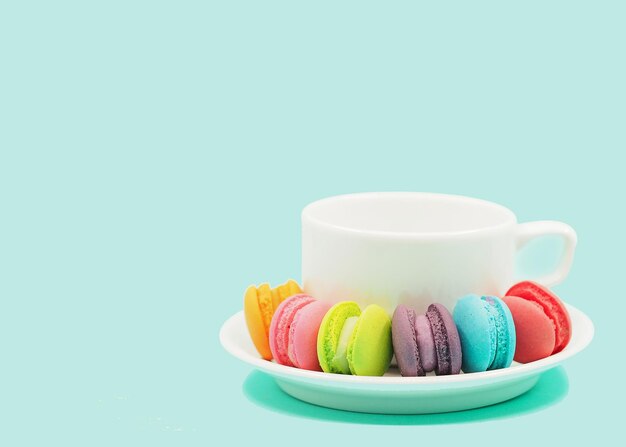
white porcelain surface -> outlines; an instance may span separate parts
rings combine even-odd
[[[530,389],[538,380],[540,373],[558,365],[585,348],[593,338],[594,330],[593,324],[586,315],[574,307],[567,305],[572,321],[572,338],[568,346],[560,353],[528,364],[514,364],[508,368],[486,372],[448,376],[401,377],[396,368],[392,369],[382,377],[371,377],[331,374],[297,369],[261,359],[255,349],[249,337],[242,311],[225,321],[220,331],[220,340],[225,350],[237,358],[273,376],[284,391],[299,399],[322,406],[346,410],[362,412],[409,414],[447,412],[480,407],[504,401],[517,396]]]
[[[563,237],[565,249],[556,271],[536,280],[549,287],[565,279],[572,262],[577,236],[571,227],[561,222],[547,221],[518,224],[513,212],[498,204],[467,197],[427,193],[365,193],[332,197],[309,204],[302,212],[302,274],[304,291],[319,299],[334,302],[351,299],[363,306],[373,303],[383,305],[391,313],[398,304],[406,304],[422,312],[431,302],[439,302],[451,309],[458,297],[470,293],[502,295],[516,280],[513,275],[517,250],[533,238],[549,234]]]

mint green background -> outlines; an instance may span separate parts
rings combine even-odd
[[[624,5],[621,1],[434,2],[301,2],[295,1],[210,1],[4,2],[0,8],[0,395],[1,445],[215,445],[219,441],[254,443],[264,440],[294,440],[300,445],[406,442],[433,445],[443,439],[470,445],[495,440],[521,446],[545,437],[572,443],[618,432],[625,391],[621,316],[625,309],[621,284],[624,268],[624,169],[626,94]],[[341,415],[284,399],[266,379],[226,354],[217,343],[220,323],[240,309],[243,289],[250,283],[300,278],[299,211],[310,201],[338,193],[388,190],[430,191],[465,194],[499,202],[515,210],[520,220],[559,219],[575,227],[580,240],[571,276],[555,291],[593,318],[597,334],[590,348],[553,373],[540,390],[513,407],[540,411],[516,411],[504,406],[442,420]],[[538,264],[555,256],[544,247],[534,248]],[[245,383],[256,391],[246,398]]]

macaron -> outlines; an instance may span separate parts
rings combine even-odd
[[[457,374],[461,371],[462,353],[460,339],[456,326],[448,310],[442,304],[431,304],[425,314],[418,314],[413,310],[404,305],[400,305],[396,308],[392,320],[392,340],[394,353],[402,376],[423,376],[428,372],[434,371],[439,375]]]
[[[349,301],[345,301],[336,304],[327,312],[322,321],[319,329],[317,341],[317,352],[320,365],[324,372],[368,376],[381,376],[388,370],[393,354],[391,335],[391,320],[385,310],[377,305],[369,305],[362,312],[357,303]]]
[[[471,294],[460,298],[453,311],[453,317],[457,327],[461,342],[462,352],[462,369],[464,373],[479,372],[509,367],[513,360],[516,344],[516,330],[510,310],[500,298],[493,296],[482,296]]]
[[[571,338],[571,322],[569,314],[563,302],[552,292],[542,285],[529,281],[523,281],[511,287],[503,299],[510,308],[518,334],[518,338],[515,356],[515,360],[521,363],[526,363],[543,358],[561,351],[566,347]]]
[[[280,304],[285,299],[296,294],[303,293],[300,287],[294,280],[290,280],[283,284],[273,289],[267,284],[262,284],[257,287],[253,285],[249,286],[246,291],[244,297],[244,313],[247,326],[249,333],[254,345],[261,357],[267,360],[272,360],[272,355],[269,343],[269,331],[273,314]]]
[[[280,364],[310,370],[321,371],[317,355],[317,335],[322,319],[331,306],[330,303],[318,301],[306,294],[298,294],[284,300],[278,307],[271,322],[269,336],[270,350],[276,362]]]

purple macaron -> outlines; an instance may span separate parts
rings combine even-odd
[[[414,310],[400,304],[395,310],[392,321],[392,340],[397,363],[402,376],[423,376],[428,372],[435,371],[437,375],[459,374],[461,367],[461,351],[460,338],[455,324],[449,312],[443,305],[433,304],[428,307],[426,314],[417,314]]]

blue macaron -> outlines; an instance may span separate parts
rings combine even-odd
[[[493,296],[482,296],[472,294],[462,297],[457,303],[453,312],[453,318],[458,330],[461,342],[462,356],[462,370],[466,373],[498,369],[508,367],[512,362],[515,351],[516,341],[515,327],[511,313],[507,306],[500,298]]]

